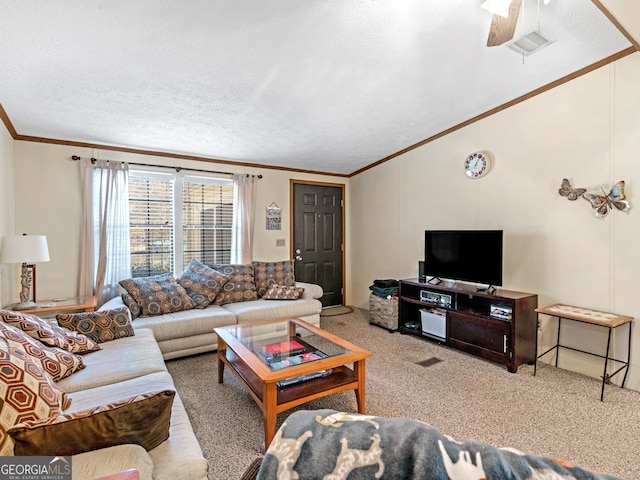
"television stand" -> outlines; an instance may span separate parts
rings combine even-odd
[[[534,364],[536,357],[537,304],[539,298],[534,294],[497,289],[492,292],[484,291],[476,291],[476,287],[462,283],[453,285],[437,285],[421,282],[417,279],[408,279],[399,281],[398,316],[398,328],[400,332],[439,342],[452,347],[507,366],[509,372],[515,373],[519,365],[526,363]]]

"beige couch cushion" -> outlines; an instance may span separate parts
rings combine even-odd
[[[207,461],[204,457],[200,446],[196,438],[185,409],[178,394],[176,394],[173,407],[169,439],[148,453],[154,463],[154,480],[201,480],[206,479],[209,466]],[[204,388],[214,388],[214,384],[208,385],[204,384]],[[213,376],[209,376],[210,382],[214,382]],[[211,419],[208,421],[220,421],[220,419]]]
[[[202,480],[207,478],[208,462],[204,458],[199,444],[196,438],[184,407],[177,392],[173,402],[169,438],[148,453],[154,464],[154,480],[173,480],[177,478],[187,480]],[[134,392],[140,393],[148,391],[175,388],[171,375],[167,372],[158,372],[110,385],[106,385],[88,390],[79,391],[71,394],[73,401],[71,406],[65,413],[81,410],[128,397]],[[214,379],[212,375],[209,380],[213,389]],[[209,388],[205,381],[204,387]]]
[[[151,330],[147,329],[136,330],[135,336],[123,338],[101,344],[102,350],[86,354],[83,358],[87,368],[59,381],[59,386],[68,393],[115,383],[147,374],[166,370],[162,355]],[[125,350],[127,355],[122,355]]]
[[[263,320],[272,320],[282,318],[286,318],[297,317],[320,313],[322,309],[322,305],[320,301],[313,299],[306,299],[302,298],[295,301],[287,300],[267,300],[261,299],[249,302],[243,302],[224,305],[224,308],[235,314],[237,318],[238,323],[245,323]]]
[[[127,444],[102,449],[72,456],[73,480],[92,480],[109,475],[132,469],[137,469],[139,473],[139,480],[152,480],[153,476],[153,463],[147,452],[140,445]]]
[[[211,333],[215,327],[237,323],[234,315],[222,307],[211,305],[203,309],[195,309],[167,314],[157,317],[139,317],[133,323],[134,329],[147,328],[153,330],[155,338],[158,342],[197,335]]]
[[[217,343],[218,337],[213,331],[209,333],[157,342],[163,354],[164,360],[213,351],[217,348]]]

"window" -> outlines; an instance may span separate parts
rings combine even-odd
[[[233,213],[233,182],[229,180],[203,177],[193,177],[180,174],[162,174],[138,171],[131,171],[129,179],[130,232],[132,273],[133,278],[168,273],[179,275],[193,258],[205,263],[230,263]]]

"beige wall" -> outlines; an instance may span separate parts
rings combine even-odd
[[[559,302],[640,317],[640,303],[636,302],[640,256],[634,246],[640,234],[639,208],[640,165],[637,160],[638,138],[640,134],[640,92],[636,87],[640,74],[640,52],[616,62],[351,178],[348,216],[349,304],[367,309],[370,283],[377,278],[405,278],[417,276],[417,262],[424,258],[424,229],[471,228],[495,228],[504,230],[504,288],[539,294],[540,306]],[[626,193],[632,205],[629,215],[613,212],[604,220],[596,219],[589,203],[583,199],[571,202],[557,194],[564,176],[575,185],[592,189],[598,185],[626,181]],[[469,180],[463,176],[462,163],[467,155],[477,150],[489,152],[494,158],[493,171],[481,180]],[[590,348],[598,348],[603,354],[607,330],[567,323],[565,334]],[[561,366],[597,377],[602,374],[601,361],[582,355],[561,355]],[[636,329],[633,336],[632,360],[627,387],[640,390],[640,330]],[[616,334],[614,347],[621,357],[626,356],[626,327]],[[549,343],[556,322],[547,321],[543,325],[545,343]]]
[[[14,188],[13,183],[14,175],[13,171],[14,165],[14,141],[2,122],[0,122],[0,244],[4,235],[14,235]],[[19,281],[18,272],[15,266],[0,264],[0,306],[7,304],[12,297]]]
[[[331,176],[304,174],[268,169],[252,168],[148,156],[21,141],[16,141],[15,145],[16,231],[47,235],[51,261],[37,265],[37,290],[39,300],[76,295],[78,291],[79,251],[81,207],[81,196],[79,178],[79,163],[70,159],[72,155],[142,163],[246,173],[263,175],[258,187],[254,258],[267,261],[290,259],[290,216],[289,183],[291,178],[316,182],[347,183],[347,179],[337,179]],[[265,210],[273,201],[282,208],[282,231],[266,231]],[[285,247],[276,247],[276,239],[285,239]]]

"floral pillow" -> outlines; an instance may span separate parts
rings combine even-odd
[[[17,424],[23,422],[37,420],[60,414],[63,408],[67,408],[71,404],[71,400],[37,364],[20,348],[8,347],[4,342],[4,348],[0,349],[0,456],[14,455],[14,445],[6,430]]]
[[[270,286],[274,284],[291,286],[295,286],[294,263],[293,259],[275,262],[266,262],[254,261],[253,264],[257,294],[260,298],[265,294]]]
[[[178,279],[178,283],[183,287],[196,304],[196,308],[205,308],[211,303],[215,301],[216,297],[222,288],[228,281],[229,277],[206,265],[193,258],[186,269]]]
[[[304,291],[304,288],[292,286],[284,285],[279,285],[275,284],[270,286],[262,298],[266,300],[297,300],[301,296]]]
[[[135,300],[141,310],[140,317],[146,317],[187,310],[194,308],[196,304],[187,293],[183,287],[177,283],[176,279],[170,274],[164,274],[155,276],[129,279],[118,282]]]
[[[255,284],[253,264],[211,264],[210,267],[230,278],[223,286],[221,290],[217,295],[214,304],[219,305],[254,300],[258,298]]]
[[[135,334],[131,321],[126,308],[122,307],[111,310],[104,310],[95,312],[62,314],[58,314],[56,318],[59,324],[71,330],[77,331],[86,336],[96,343],[102,343],[126,337],[134,336]]]
[[[77,332],[68,330],[52,323],[50,323],[34,315],[18,312],[4,310],[0,310],[0,320],[23,331],[33,338],[48,346],[61,348],[72,353],[83,354],[102,349],[99,345],[87,337]]]
[[[50,375],[55,382],[56,382],[86,367],[85,366],[82,356],[67,351],[57,347],[49,347],[34,339],[24,332],[10,325],[0,322],[0,336],[9,347],[15,347],[20,349],[30,356],[39,367]]]

